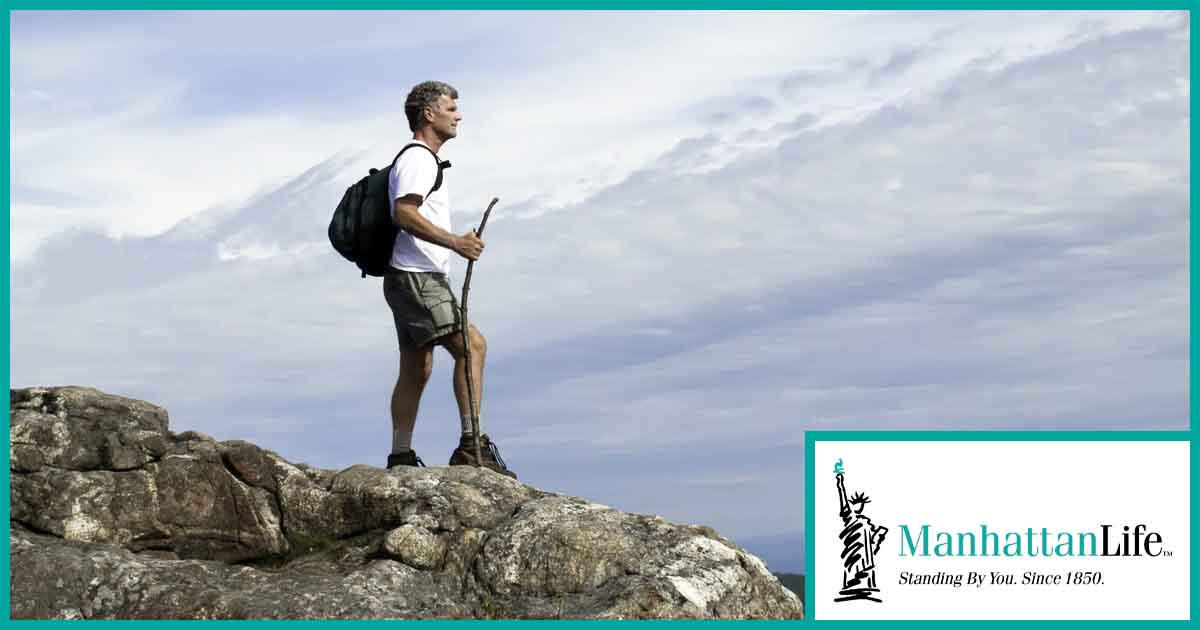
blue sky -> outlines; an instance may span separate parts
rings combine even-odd
[[[255,442],[290,459],[328,468],[384,463],[389,432],[387,403],[397,364],[394,335],[377,280],[364,280],[328,246],[324,229],[344,187],[390,158],[408,136],[401,103],[411,85],[433,77],[457,86],[464,118],[459,137],[445,146],[455,227],[473,225],[491,196],[500,196],[471,292],[471,317],[490,339],[483,422],[524,482],[632,511],[706,524],[763,555],[772,569],[802,571],[803,433],[806,429],[1187,429],[1189,405],[1189,25],[1187,13],[671,12],[15,13],[11,16],[11,379],[13,386],[80,384],[156,402],[171,411],[172,428]],[[447,354],[439,354],[417,427],[415,449],[430,464],[445,462],[457,437]]]

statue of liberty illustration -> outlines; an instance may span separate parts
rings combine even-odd
[[[841,556],[844,562],[843,587],[835,601],[866,600],[881,602],[875,576],[875,558],[888,531],[886,527],[873,525],[870,519],[862,513],[870,499],[860,491],[847,500],[842,460],[838,459],[834,468],[840,503],[840,516],[844,525],[839,535],[844,546]]]

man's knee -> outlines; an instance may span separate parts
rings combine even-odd
[[[470,328],[469,336],[473,355],[482,357],[486,354],[487,348],[486,338],[472,325]]]
[[[463,358],[464,352],[461,329],[441,338],[440,342],[456,359]],[[468,335],[472,357],[482,357],[486,354],[487,348],[486,338],[481,334],[475,326],[471,324]]]

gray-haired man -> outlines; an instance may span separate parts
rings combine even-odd
[[[449,200],[443,169],[447,167],[436,155],[443,144],[457,135],[458,125],[462,118],[457,105],[458,91],[443,82],[427,81],[412,88],[405,102],[405,113],[413,134],[411,144],[422,145],[405,150],[393,167],[388,188],[396,224],[401,228],[394,244],[391,266],[383,281],[384,296],[392,311],[400,348],[400,372],[390,401],[393,430],[392,452],[388,458],[388,467],[424,465],[412,449],[412,437],[420,399],[432,372],[434,345],[444,346],[455,359],[453,387],[460,415],[462,436],[450,459],[450,465],[475,465],[470,409],[466,385],[466,369],[472,369],[477,413],[482,399],[486,340],[473,324],[468,331],[472,364],[468,367],[461,332],[461,313],[448,279],[451,252],[471,260],[479,259],[485,244],[472,230],[458,236],[451,231]],[[483,447],[482,465],[514,478],[515,474],[508,470],[487,434],[479,436]]]

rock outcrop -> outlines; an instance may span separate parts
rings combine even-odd
[[[170,433],[164,408],[82,387],[13,389],[10,393],[11,517],[11,613],[13,618],[204,619],[560,618],[603,619],[801,618],[802,605],[756,558],[706,527],[672,524],[658,517],[629,514],[577,498],[544,492],[484,469],[469,467],[382,469],[360,464],[338,472],[289,463],[276,454],[243,441],[218,442],[197,432]]]

